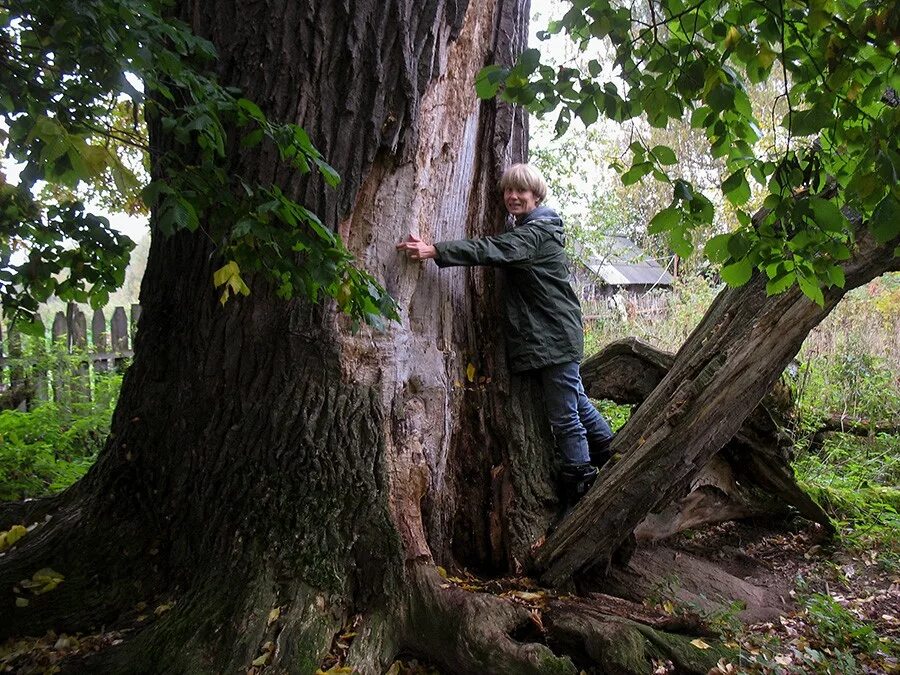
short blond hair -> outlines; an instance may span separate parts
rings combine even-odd
[[[543,177],[538,170],[529,164],[519,163],[511,166],[505,170],[500,180],[499,186],[501,191],[504,192],[508,189],[529,190],[534,194],[537,203],[540,204],[545,198],[547,194],[547,184]]]

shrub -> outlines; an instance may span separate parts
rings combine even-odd
[[[95,460],[106,439],[122,376],[113,374],[95,378],[94,401],[61,405],[51,402],[42,403],[32,410],[25,412],[7,410],[0,412],[0,501],[16,500],[56,492],[70,485],[83,475]]]

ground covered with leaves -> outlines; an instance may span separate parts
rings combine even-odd
[[[721,639],[735,656],[721,661],[713,674],[754,673],[785,675],[804,673],[840,674],[900,673],[900,569],[897,565],[897,551],[885,546],[865,549],[845,545],[843,537],[826,541],[817,527],[799,520],[782,523],[773,531],[771,524],[730,523],[679,536],[672,544],[678,549],[713,560],[729,561],[732,568],[743,560],[758,573],[753,583],[790,587],[787,612],[773,620],[747,625],[739,620],[740,606],[710,611],[694,606],[684,606],[663,591],[643,606],[648,621],[669,626],[697,626],[704,637],[693,642],[698,649],[706,649],[706,640]],[[12,639],[0,646],[0,672],[47,674],[75,668],[92,655],[127,639],[173,607],[174,599],[137,605],[119,623],[89,635],[56,634]],[[540,635],[543,612],[550,611],[551,601],[567,597],[541,588],[528,578],[484,580],[460,570],[442,572],[448,584],[474,592],[495,593],[532,609],[535,636]],[[356,633],[352,620],[336,641],[320,673],[352,673],[342,662]],[[395,662],[389,671],[391,675],[430,675],[440,671],[411,655]],[[267,670],[263,659],[247,664],[247,675],[261,675]],[[663,662],[652,665],[656,674],[675,672],[671,664]]]
[[[844,546],[840,538],[833,541],[823,540],[818,529],[798,521],[777,532],[754,524],[730,523],[680,538],[679,545],[694,552],[736,551],[769,570],[769,579],[755,579],[756,583],[790,582],[793,609],[773,621],[742,626],[735,616],[720,615],[712,617],[726,643],[739,651],[738,662],[720,666],[721,672],[787,673],[900,673],[900,568],[896,564],[897,551],[889,548],[862,549]]]

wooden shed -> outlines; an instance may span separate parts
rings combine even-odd
[[[580,296],[586,300],[594,300],[611,296],[621,292],[638,295],[657,289],[669,289],[675,280],[665,268],[628,238],[623,236],[608,236],[599,244],[591,246],[575,243],[575,256],[574,282]]]

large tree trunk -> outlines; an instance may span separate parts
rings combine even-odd
[[[433,563],[470,565],[485,571],[513,571],[548,523],[555,499],[549,479],[552,456],[533,381],[508,377],[498,315],[500,277],[480,270],[442,272],[399,259],[393,246],[411,231],[436,240],[500,232],[504,224],[495,187],[502,167],[525,157],[527,138],[523,111],[478,101],[472,88],[476,72],[491,59],[509,63],[524,44],[528,1],[339,3],[330,0],[238,2],[197,0],[183,4],[180,13],[217,46],[222,81],[239,86],[274,118],[299,122],[344,178],[338,191],[279,169],[266,151],[233,153],[235,170],[275,181],[322,216],[399,301],[404,319],[381,333],[364,330],[355,336],[333,307],[281,301],[257,279],[251,296],[219,306],[210,278],[220,264],[202,233],[154,236],[141,293],[142,310],[133,365],[126,374],[108,445],[85,479],[58,498],[3,511],[3,516],[40,524],[0,560],[2,636],[55,630],[87,630],[113,621],[138,603],[174,605],[135,637],[82,665],[103,672],[235,672],[265,653],[277,668],[308,675],[322,664],[345,625],[358,624],[347,663],[368,674],[382,671],[400,652],[422,653],[454,672],[576,672],[572,663],[539,644],[519,644],[508,635],[530,618],[527,610],[507,601],[448,588]],[[46,566],[65,576],[58,588],[38,596],[18,583]],[[464,375],[470,362],[478,372],[473,382]]]
[[[856,232],[857,249],[853,258],[843,265],[846,279],[845,288],[827,288],[823,307],[819,307],[794,287],[779,296],[768,297],[765,291],[766,279],[757,272],[745,286],[723,291],[678,353],[669,371],[616,437],[612,449],[623,453],[625,458],[600,479],[539,551],[536,560],[546,583],[559,584],[585,569],[606,570],[614,553],[648,514],[661,509],[686,491],[692,480],[737,432],[799,350],[808,332],[824,319],[846,292],[900,265],[893,253],[898,241],[880,244],[863,225]]]

